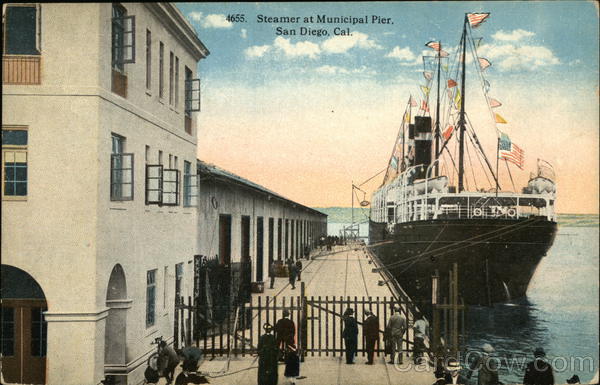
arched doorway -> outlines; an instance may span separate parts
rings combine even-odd
[[[41,287],[30,274],[18,268],[8,265],[1,265],[1,296],[2,300],[0,308],[1,331],[0,333],[2,361],[2,373],[7,383],[45,384],[47,341],[47,324],[44,318],[44,313],[47,309],[46,297]]]
[[[113,267],[108,283],[106,299],[106,305],[109,309],[105,330],[105,374],[116,376],[127,374],[127,354],[126,333],[127,311],[131,306],[131,300],[127,299],[127,291],[125,274],[122,265],[118,264]]]

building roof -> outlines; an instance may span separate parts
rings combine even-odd
[[[213,164],[207,163],[199,159],[197,161],[197,166],[198,172],[202,175],[208,175],[229,183],[233,183],[248,188],[265,195],[278,199],[296,207],[304,209],[318,215],[325,216],[328,215],[315,209],[306,206],[291,200],[262,186],[240,176],[219,167]]]

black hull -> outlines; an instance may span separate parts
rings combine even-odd
[[[440,277],[439,291],[441,299],[448,295],[448,273],[454,262],[458,262],[459,291],[466,304],[485,304],[505,301],[525,296],[530,281],[538,264],[553,243],[556,234],[557,224],[542,217],[515,220],[497,219],[450,219],[414,221],[395,225],[393,234],[387,233],[387,224],[370,221],[369,234],[369,241],[375,253],[408,294],[417,302],[427,303],[431,301],[431,276],[438,270]]]

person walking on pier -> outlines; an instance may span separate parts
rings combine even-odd
[[[160,341],[159,346],[159,354],[158,358],[159,366],[159,372],[162,372],[167,381],[167,384],[171,384],[174,378],[175,369],[179,363],[179,357],[175,350],[164,341]]]
[[[289,282],[292,287],[292,289],[295,289],[295,284],[297,273],[295,265],[290,258],[287,261],[288,272]]]
[[[273,289],[277,270],[277,265],[275,261],[273,261],[269,267],[270,286],[270,289]]]
[[[298,259],[295,264],[296,271],[297,277],[297,281],[301,281],[301,274],[303,266],[303,265],[300,259]]]
[[[535,359],[527,364],[523,382],[524,385],[554,385],[553,369],[551,365],[544,359],[546,354],[543,348],[540,347],[534,350],[534,355]]]
[[[287,346],[294,344],[295,330],[295,325],[293,321],[288,318],[290,314],[289,310],[285,309],[283,312],[283,318],[277,321],[275,328],[275,334],[277,346],[281,351],[282,353],[286,351]]]
[[[356,320],[353,315],[355,311],[351,308],[348,308],[344,313],[344,329],[342,335],[344,339],[346,356],[346,364],[354,364],[354,358],[357,350],[358,338],[358,328]]]
[[[363,323],[363,334],[365,338],[367,354],[367,359],[368,359],[366,364],[373,365],[373,362],[375,345],[379,338],[379,319],[369,310],[365,311],[366,318]]]
[[[401,309],[399,305],[394,306],[394,313],[388,321],[387,328],[389,335],[392,348],[390,361],[390,365],[395,363],[395,356],[397,351],[399,358],[399,364],[402,364],[403,360],[402,353],[402,340],[407,324],[406,319],[401,313]]]
[[[422,314],[423,313],[417,313],[415,316],[416,321],[413,327],[414,331],[414,341],[413,358],[415,364],[419,364],[422,356],[426,349],[425,341],[428,339],[429,324]]]
[[[482,345],[483,353],[475,360],[471,364],[469,368],[469,372],[467,375],[468,380],[472,375],[473,371],[478,370],[478,378],[477,385],[497,385],[499,381],[497,360],[489,356],[494,352],[494,348],[488,343]]]

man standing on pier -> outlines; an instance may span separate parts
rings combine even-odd
[[[469,368],[469,373],[466,375],[469,380],[474,370],[478,370],[478,378],[477,385],[497,385],[499,381],[497,360],[489,356],[496,350],[488,343],[484,343],[482,347],[483,352],[476,360],[472,362]]]
[[[287,264],[288,272],[289,282],[292,287],[292,289],[295,289],[295,284],[297,273],[295,264],[293,263],[291,259],[288,259]]]
[[[269,267],[270,287],[270,289],[273,289],[277,270],[277,265],[275,261],[273,261],[271,265]]]
[[[523,382],[524,385],[554,385],[553,368],[544,358],[546,354],[543,348],[539,347],[534,352],[534,361],[528,363],[527,366]]]
[[[290,314],[289,310],[285,309],[283,312],[283,318],[277,321],[275,328],[275,334],[277,346],[281,351],[281,352],[285,352],[287,347],[294,344],[295,330],[295,325],[293,321],[288,318]]]
[[[379,336],[379,322],[378,318],[371,311],[367,310],[365,312],[366,318],[363,323],[363,334],[365,338],[367,354],[367,365],[373,365],[374,351],[375,345],[378,340]]]
[[[344,313],[344,329],[342,335],[344,339],[346,355],[346,364],[354,364],[354,358],[357,350],[358,338],[358,328],[356,320],[353,316],[354,312],[353,308],[348,308]]]
[[[388,321],[387,328],[391,341],[392,350],[389,364],[395,364],[395,355],[398,351],[399,359],[399,364],[402,364],[403,360],[402,353],[402,340],[404,333],[406,329],[406,319],[401,313],[401,309],[399,305],[394,306],[394,313]]]

